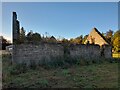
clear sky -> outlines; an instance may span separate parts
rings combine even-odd
[[[11,38],[12,36],[12,12],[14,11],[17,13],[18,19],[20,22],[20,27],[24,27],[25,28],[27,34],[30,30],[33,30],[33,32],[37,32],[41,34],[45,34],[45,32],[48,32],[50,36],[51,35],[52,35],[58,38],[59,36],[64,37],[68,39],[70,38],[74,38],[78,36],[83,35],[89,34],[92,29],[92,28],[96,27],[100,32],[105,32],[109,30],[110,29],[114,31],[118,30],[118,3],[116,2],[57,2],[59,3],[51,2],[40,2],[34,3],[26,2],[28,3],[22,2],[17,3],[11,2],[3,2],[2,5],[2,26],[3,30],[2,33],[4,37]]]

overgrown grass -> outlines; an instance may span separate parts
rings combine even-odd
[[[119,60],[117,59],[105,59],[103,58],[98,60],[92,59],[86,59],[78,57],[74,58],[72,58],[65,56],[64,60],[63,57],[58,58],[58,57],[52,59],[54,60],[50,61],[46,61],[45,58],[43,61],[39,62],[39,65],[36,65],[34,61],[31,61],[31,63],[30,67],[28,67],[24,64],[12,64],[11,61],[11,56],[10,56],[6,55],[8,56],[3,56],[3,87],[6,88],[29,88],[71,88],[118,88],[118,64]]]
[[[107,59],[103,57],[104,58],[99,58],[99,57],[95,59],[91,58],[88,58],[86,59],[82,57],[71,57],[66,55],[63,57],[51,57],[51,60],[48,60],[44,59],[39,62],[39,66],[41,66],[48,69],[53,68],[58,68],[56,67],[64,68],[68,68],[74,65],[78,65],[81,66],[95,64],[100,64],[104,62],[104,63],[107,62],[111,63],[118,62],[119,62],[119,59],[113,58],[111,58]],[[32,61],[31,65],[35,68],[37,68],[35,66],[37,65],[33,64],[36,62]]]

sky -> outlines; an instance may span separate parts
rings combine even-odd
[[[101,33],[104,32],[104,33],[110,29],[114,31],[114,32],[118,30],[118,3],[116,2],[33,2],[35,3],[25,2],[3,2],[2,5],[2,35],[8,39],[12,40],[12,13],[14,10],[17,14],[18,19],[20,22],[20,27],[24,27],[26,34],[31,30],[34,32],[37,32],[41,34],[42,35],[46,33],[44,32],[48,32],[52,37],[52,35],[56,37],[56,38],[63,37],[68,39],[77,37],[81,35],[84,35],[82,36],[89,34],[92,29],[92,28],[96,27]]]

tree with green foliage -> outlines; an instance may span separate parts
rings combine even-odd
[[[106,32],[106,36],[105,37],[109,44],[113,44],[112,43],[113,32],[114,31],[110,30]]]
[[[89,35],[85,35],[82,41],[82,43],[83,45],[86,40],[88,36]]]
[[[120,52],[120,30],[119,30],[117,31],[116,31],[112,39],[114,50],[116,52]]]
[[[0,50],[5,50],[7,48],[5,47],[11,45],[11,43],[6,39],[2,36],[0,36]]]
[[[79,37],[75,38],[76,40],[76,44],[82,44],[83,38],[83,36],[81,34]]]
[[[118,37],[116,37],[113,42],[113,44],[115,52],[120,52],[120,38]]]
[[[23,27],[20,29],[20,30],[19,43],[24,43],[26,38],[25,33],[25,31]]]
[[[82,35],[78,36],[80,37],[72,38],[68,41],[73,44],[82,44],[83,38],[83,36]]]
[[[39,42],[41,39],[41,35],[38,33],[33,33],[32,37],[32,41],[37,42]]]
[[[62,39],[62,43],[67,44],[69,43],[69,40],[64,38]]]
[[[28,42],[31,42],[32,40],[33,31],[31,29],[30,31],[27,35],[27,38]]]
[[[41,40],[42,39],[40,34],[38,33],[34,33],[31,31],[27,34],[27,38],[28,42],[40,42]]]

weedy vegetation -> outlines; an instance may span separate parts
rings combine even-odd
[[[88,58],[87,60],[81,57],[73,58],[67,56],[61,57],[57,57],[50,61],[47,61],[44,59],[38,63],[38,65],[33,61],[31,61],[31,63],[29,67],[24,63],[22,64],[16,64],[12,63],[12,57],[9,55],[3,55],[2,58],[3,70],[2,75],[3,88],[118,88],[118,69],[119,59],[105,59],[103,58],[96,60]]]

